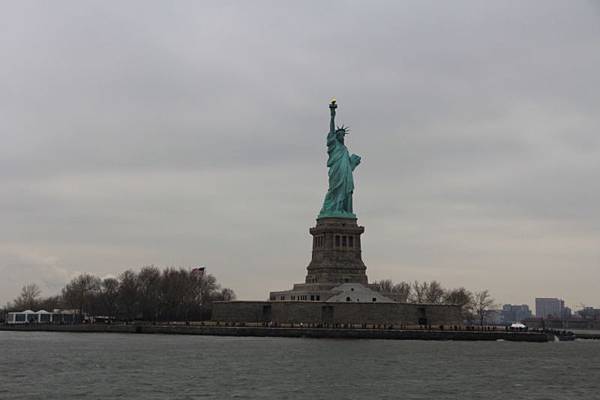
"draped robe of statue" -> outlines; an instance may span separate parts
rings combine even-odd
[[[354,154],[350,156],[349,152],[344,143],[345,128],[335,130],[335,108],[331,108],[331,117],[330,130],[327,137],[328,159],[327,163],[329,187],[319,217],[338,217],[355,218],[353,211],[352,197],[354,189],[354,184],[352,172],[360,162],[360,157]]]

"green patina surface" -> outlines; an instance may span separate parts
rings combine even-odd
[[[327,162],[329,187],[324,200],[323,206],[317,218],[333,217],[344,218],[357,218],[353,211],[352,197],[354,189],[353,173],[354,169],[358,166],[361,160],[360,156],[353,154],[351,156],[348,150],[344,143],[344,136],[349,133],[346,127],[340,127],[336,128],[335,123],[336,110],[337,106],[336,102],[334,99],[329,106],[331,115],[329,132],[327,136],[328,160]]]

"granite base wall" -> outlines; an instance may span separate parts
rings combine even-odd
[[[416,325],[421,324],[442,325],[460,325],[462,322],[460,306],[448,305],[394,303],[348,303],[281,301],[236,301],[232,302],[218,302],[213,304],[212,320],[224,322],[259,322],[327,324],[395,324]]]

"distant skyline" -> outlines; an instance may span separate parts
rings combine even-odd
[[[74,276],[84,271],[104,277],[147,265],[193,267],[201,264],[225,286],[233,288],[240,299],[266,299],[268,293],[304,279],[312,245],[308,230],[319,211],[327,188],[326,145],[329,99],[338,98],[338,121],[351,127],[347,146],[363,158],[355,177],[354,209],[365,230],[362,247],[369,280],[437,280],[448,288],[489,289],[497,303],[527,304],[534,308],[536,297],[561,297],[569,307],[600,306],[597,282],[600,275],[600,51],[600,3],[587,1],[442,2],[418,0],[398,2],[192,2],[105,1],[5,2],[0,17],[0,122],[0,304],[15,298],[24,284],[37,282],[45,296],[55,294]]]

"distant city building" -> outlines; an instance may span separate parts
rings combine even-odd
[[[502,309],[502,315],[503,323],[510,324],[523,321],[532,317],[532,313],[528,305],[524,304],[520,305],[505,304]]]
[[[535,298],[536,310],[536,318],[564,318],[565,307],[564,304],[564,300],[556,298]]]
[[[600,309],[592,307],[585,307],[581,310],[577,311],[577,315],[582,318],[588,320],[600,320]]]

